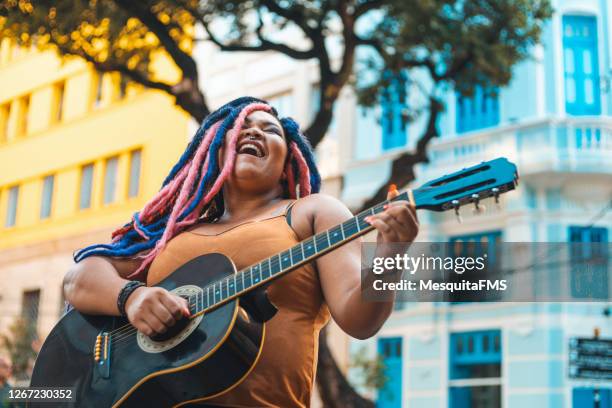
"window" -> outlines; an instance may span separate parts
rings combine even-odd
[[[93,104],[94,108],[98,108],[102,105],[103,97],[103,89],[104,75],[102,72],[96,71],[95,80],[94,93],[94,97]]]
[[[568,233],[570,245],[570,268],[571,289],[572,297],[576,298],[599,299],[608,299],[608,261],[607,246],[602,244],[608,243],[608,230],[604,227],[574,226],[570,226]]]
[[[295,116],[293,109],[293,96],[291,92],[288,92],[283,94],[268,98],[267,100],[271,106],[273,106],[277,111],[280,118],[289,116],[291,117]]]
[[[17,133],[16,131],[17,136],[23,136],[27,134],[28,128],[28,115],[30,103],[30,95],[27,95],[19,99],[19,105],[17,125]]]
[[[500,330],[487,330],[481,331],[454,333],[450,334],[449,351],[449,408],[464,408],[485,407],[490,408],[501,407],[501,360],[502,353],[501,334]]]
[[[309,121],[312,122],[315,118],[320,109],[320,102],[321,93],[320,84],[316,83],[311,85],[309,100],[310,100],[309,113]],[[326,133],[326,137],[330,138],[336,138],[336,123],[337,103],[335,103],[332,109],[332,118]],[[293,116],[293,113],[290,114]]]
[[[128,78],[124,75],[120,74],[119,77],[119,82],[118,86],[119,94],[119,98],[122,99],[126,97],[127,93],[128,82],[129,82]]]
[[[141,167],[141,150],[134,150],[130,155],[130,172],[129,176],[128,197],[136,197],[139,192],[140,177]]]
[[[61,122],[63,118],[64,93],[65,86],[64,82],[55,85],[54,94],[54,103],[55,107],[54,118],[53,118],[55,122]]]
[[[104,185],[104,189],[103,200],[104,204],[108,204],[114,202],[116,199],[117,170],[118,166],[118,157],[113,157],[106,160],[105,164]]]
[[[22,297],[22,309],[21,316],[27,326],[27,336],[30,337],[28,340],[33,340],[36,336],[36,329],[38,321],[39,312],[40,294],[40,289],[35,289],[37,290],[24,291]]]
[[[384,376],[386,380],[382,389],[378,391],[376,404],[377,408],[398,407],[402,405],[402,337],[395,337],[393,338],[378,338],[378,355],[382,358],[382,362],[384,366]]]
[[[406,134],[406,125],[407,121],[404,114],[406,107],[406,78],[404,73],[391,77],[390,85],[381,92],[381,121],[383,150],[405,146],[407,141]]]
[[[589,16],[574,16],[568,15],[563,17],[563,52],[565,85],[566,113],[573,115],[597,115],[601,114],[600,97],[600,84],[598,58],[597,21],[595,17]]]
[[[52,205],[54,184],[54,175],[50,175],[45,177],[43,181],[42,199],[41,201],[40,218],[45,219],[50,217],[52,209]]]
[[[457,93],[456,114],[456,129],[457,133],[461,133],[480,129],[494,126],[499,123],[499,115],[498,88],[485,89],[480,86],[476,86],[473,91],[473,95],[469,97]]]
[[[15,186],[9,189],[8,203],[7,214],[5,224],[6,227],[13,227],[16,223],[16,216],[18,203],[19,187]]]
[[[80,187],[79,204],[79,208],[82,209],[91,208],[91,201],[93,181],[94,164],[89,164],[81,167]]]
[[[600,408],[612,407],[612,391],[608,388],[596,388],[578,387],[572,389],[572,407],[577,408],[591,408],[599,406]],[[598,400],[598,405],[594,402]],[[596,394],[599,396],[597,400]]]
[[[8,137],[8,126],[9,118],[10,106],[8,103],[0,106],[0,143],[6,141]]]
[[[494,280],[502,277],[496,277],[495,274],[502,274],[501,267],[501,249],[500,245],[501,239],[501,231],[492,231],[466,235],[454,236],[449,239],[449,253],[452,256],[481,256],[478,254],[487,254],[486,266],[482,271],[476,270],[470,271],[470,280],[476,281],[479,279],[489,279]],[[501,299],[503,292],[499,291],[489,291],[485,293],[481,291],[471,291],[454,291],[449,294],[449,301],[454,302],[466,302],[487,300],[488,301]],[[449,282],[460,282],[465,278],[462,274],[452,273],[451,272]],[[486,299],[482,297],[486,295]]]

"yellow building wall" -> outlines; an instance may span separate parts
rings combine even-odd
[[[0,334],[21,312],[21,299],[24,290],[40,289],[39,332],[45,336],[60,314],[62,277],[72,262],[71,257],[74,250],[93,243],[110,241],[110,231],[126,223],[159,189],[163,180],[186,146],[188,139],[188,116],[175,106],[172,98],[161,92],[130,84],[124,97],[120,94],[118,74],[106,74],[102,76],[101,98],[97,98],[99,74],[89,65],[78,59],[60,59],[52,52],[16,49],[5,39],[0,42]],[[103,202],[105,161],[112,156],[119,159],[115,201],[109,204]],[[94,164],[91,208],[79,209],[82,165]],[[133,150],[141,150],[139,192],[136,197],[128,198],[129,163]],[[50,218],[40,219],[44,177],[55,175]],[[20,186],[15,226],[6,226],[9,192],[12,186]],[[176,78],[177,71],[161,58],[156,64],[159,76],[171,80]]]

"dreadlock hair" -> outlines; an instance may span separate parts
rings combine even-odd
[[[75,263],[91,256],[103,256],[123,258],[138,258],[142,261],[130,278],[144,280],[149,266],[155,257],[174,236],[199,221],[210,222],[224,213],[223,195],[219,192],[233,169],[236,155],[236,144],[246,118],[252,111],[263,110],[278,117],[277,111],[264,100],[251,97],[241,97],[226,104],[206,117],[185,150],[164,181],[160,190],[144,207],[140,212],[136,212],[127,224],[113,232],[111,244],[95,244],[79,250],[74,254]],[[285,170],[286,178],[283,182],[283,190],[286,198],[299,198],[319,191],[321,182],[310,144],[300,131],[299,126],[293,119],[287,117],[279,120],[284,131],[288,148]],[[219,167],[218,152],[228,137],[223,169]]]

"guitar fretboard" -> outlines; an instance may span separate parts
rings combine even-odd
[[[244,269],[239,271],[235,274],[214,282],[203,288],[202,292],[197,295],[192,304],[193,308],[192,313],[199,313],[219,306],[293,270],[354,239],[372,230],[372,226],[364,220],[367,216],[376,214],[384,211],[384,206],[391,201],[402,200],[408,200],[408,192],[403,192],[392,200],[383,202],[362,212],[338,225],[315,235],[282,252],[278,253]]]

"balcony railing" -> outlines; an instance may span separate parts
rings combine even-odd
[[[522,175],[554,171],[586,173],[603,173],[612,174],[612,117],[586,117],[584,118],[549,119],[518,125],[513,125],[480,131],[450,139],[441,139],[434,142],[428,151],[432,161],[421,169],[420,176],[426,178],[454,171],[459,166],[467,166],[497,157],[503,156],[516,163]]]

